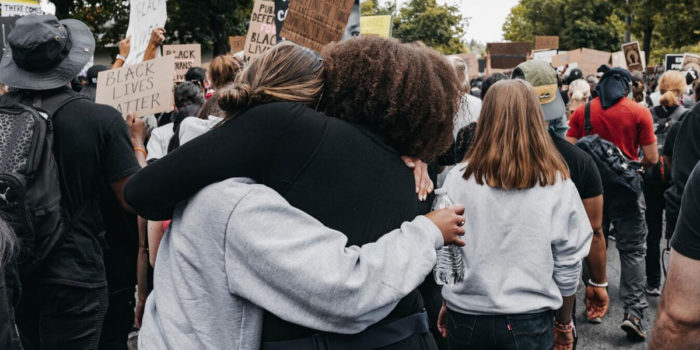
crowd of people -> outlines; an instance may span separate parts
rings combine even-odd
[[[123,66],[130,52],[130,38],[122,40],[113,67],[94,65],[81,80],[78,76],[94,53],[95,41],[86,25],[75,20],[33,15],[20,18],[8,37],[8,49],[0,64],[0,82],[10,89],[0,100],[0,349],[126,349],[131,328],[138,328],[140,349],[261,349],[265,350],[380,349],[575,349],[576,292],[584,282],[586,320],[601,324],[614,297],[625,305],[620,332],[634,341],[645,341],[653,321],[650,349],[694,349],[700,347],[700,227],[695,223],[700,213],[700,109],[692,99],[697,73],[668,71],[656,82],[608,65],[584,79],[581,70],[559,72],[546,62],[529,60],[510,71],[469,80],[467,64],[457,56],[445,56],[422,44],[365,36],[329,44],[319,53],[290,42],[281,42],[247,64],[234,53],[215,57],[207,69],[193,66],[173,89],[173,112],[124,118],[112,107],[94,103],[98,72]],[[464,279],[440,286],[432,276],[439,250],[452,244],[462,248]],[[609,241],[614,239],[621,263],[620,296],[608,296],[606,266]],[[144,59],[153,59],[168,34],[160,27],[153,31]],[[456,205],[431,211],[436,186]],[[661,296],[656,320],[645,320],[647,299]],[[670,266],[663,265],[662,236],[669,241]]]

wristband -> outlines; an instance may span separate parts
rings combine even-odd
[[[126,61],[126,57],[125,57],[120,54],[119,54],[116,56],[116,60],[121,60],[125,62]]]
[[[145,149],[141,147],[134,147],[134,151],[141,152],[144,156],[144,158],[147,158],[147,153]]]
[[[554,329],[557,331],[564,333],[569,333],[573,332],[574,326],[573,319],[568,323],[564,323],[558,322],[555,318],[554,323]]]
[[[605,282],[601,284],[593,282],[590,278],[588,281],[588,283],[589,285],[594,287],[601,288],[607,288],[609,284],[607,283],[609,282]]]

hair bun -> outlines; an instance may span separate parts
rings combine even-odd
[[[233,114],[251,105],[253,99],[251,86],[245,83],[234,83],[227,86],[223,89],[217,92],[218,96],[218,101],[220,109],[228,114]]]

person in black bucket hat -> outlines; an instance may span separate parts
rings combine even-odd
[[[45,134],[29,127],[33,133],[31,139],[44,137],[39,169],[52,173],[46,182],[28,182],[28,189],[60,194],[60,208],[47,207],[47,211],[60,213],[59,225],[42,215],[32,219],[35,228],[51,227],[51,237],[58,237],[32,269],[14,269],[21,282],[21,294],[13,294],[17,329],[24,349],[97,349],[104,334],[102,328],[109,303],[117,309],[131,310],[132,314],[125,316],[128,330],[133,323],[133,306],[129,307],[129,300],[133,300],[133,284],[131,280],[120,284],[107,283],[106,274],[114,271],[114,265],[126,266],[131,259],[126,256],[111,258],[113,247],[103,250],[105,238],[117,237],[135,253],[138,247],[135,216],[126,215],[123,197],[123,184],[145,164],[144,146],[145,127],[140,118],[128,117],[126,122],[119,112],[110,106],[97,104],[72,90],[69,85],[94,55],[95,42],[92,34],[84,23],[73,19],[59,20],[53,15],[29,15],[19,19],[7,38],[8,47],[0,63],[0,81],[12,90],[0,98],[0,130],[14,130],[24,114],[12,112],[21,109],[20,104],[44,113],[51,128],[46,127]],[[3,147],[23,142],[22,136],[0,137],[0,165],[15,159]],[[116,288],[123,289],[124,298],[115,299]],[[128,265],[122,273],[126,276],[136,275]],[[124,345],[128,339],[126,332],[122,337]],[[0,174],[9,171],[0,166]],[[127,303],[117,303],[118,299],[125,299]],[[37,125],[39,118],[31,125]]]
[[[7,38],[9,46],[0,64],[0,82],[8,86],[19,89],[38,90],[51,90],[66,85],[81,71],[93,56],[95,47],[95,40],[88,27],[83,23],[74,19],[59,20],[54,16],[45,16],[31,15],[18,19],[14,28]]]

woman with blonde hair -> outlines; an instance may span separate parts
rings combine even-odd
[[[465,266],[464,280],[459,284],[443,287],[442,293],[445,300],[438,325],[453,350],[472,349],[553,349],[554,342],[565,347],[573,343],[572,309],[581,269],[581,260],[588,255],[592,237],[592,229],[583,205],[564,161],[555,148],[544,121],[543,113],[533,87],[526,80],[501,80],[490,88],[493,93],[487,94],[478,123],[475,141],[464,162],[450,172],[443,187],[453,202],[465,205],[465,229],[469,234],[463,250]]]
[[[648,228],[647,240],[646,271],[647,284],[646,291],[649,296],[659,296],[661,279],[661,260],[660,245],[663,224],[663,212],[666,205],[664,193],[671,185],[671,166],[670,161],[667,157],[662,155],[657,164],[647,169],[645,173],[644,195],[647,206],[645,217]],[[678,71],[668,71],[662,75],[659,81],[659,91],[661,95],[660,104],[650,109],[654,122],[655,133],[658,141],[659,153],[663,155],[664,144],[668,142],[671,149],[674,138],[671,131],[671,126],[678,123],[688,111],[682,104],[682,100],[687,87],[685,75]],[[675,229],[675,225],[669,229]]]
[[[588,100],[591,94],[590,85],[586,80],[582,79],[577,79],[569,85],[568,95],[569,101],[567,108],[567,120],[577,108],[585,104]]]

